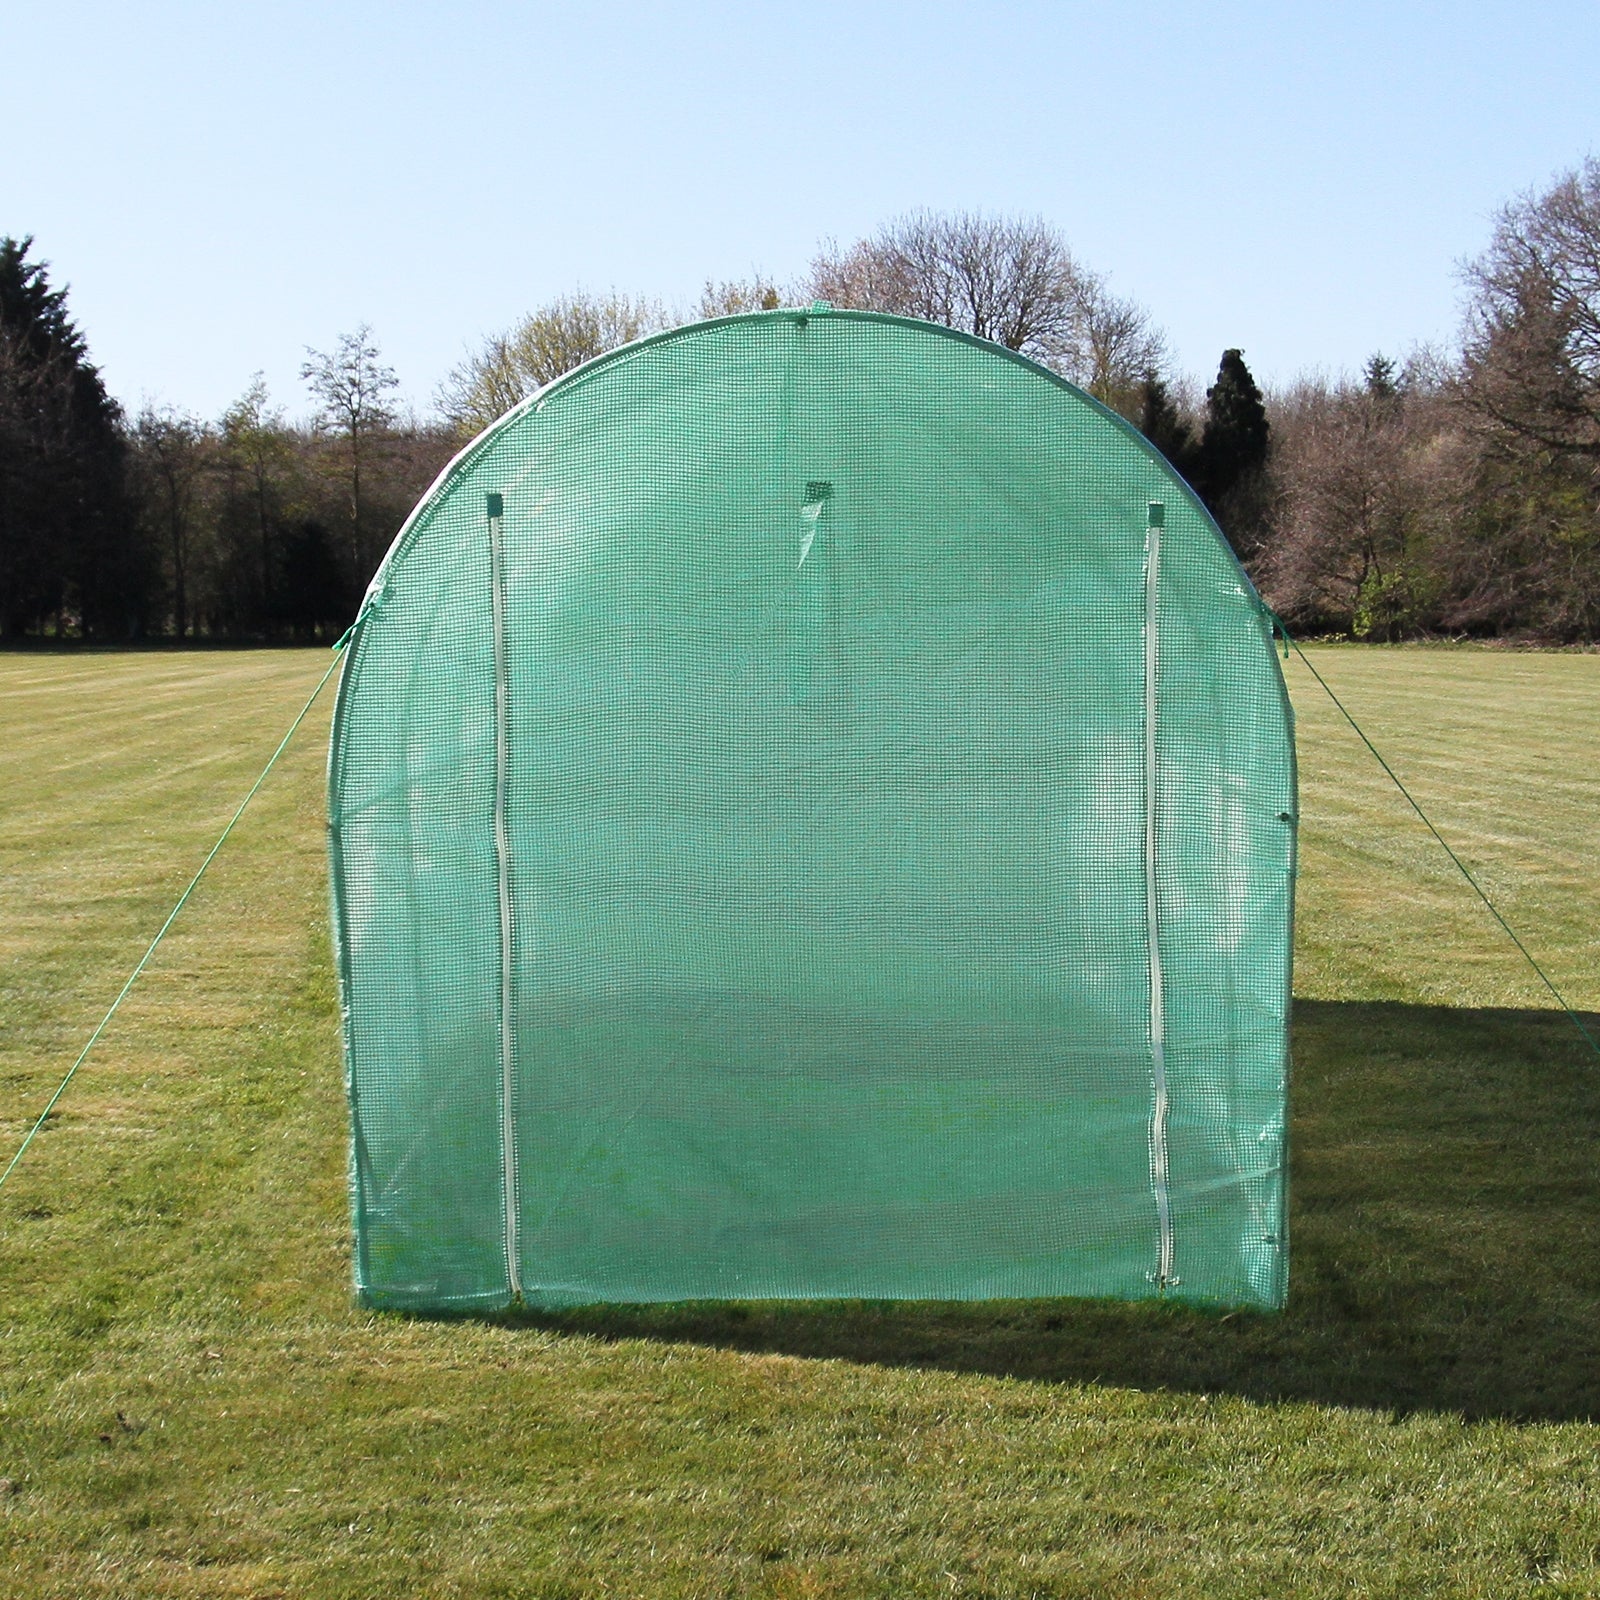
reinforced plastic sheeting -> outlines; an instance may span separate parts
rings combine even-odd
[[[1221,535],[1188,489],[1138,434],[1080,391],[1003,349],[929,324],[818,307],[697,323],[580,367],[501,419],[462,453],[420,503],[373,581],[342,675],[329,770],[333,888],[351,1106],[357,1290],[371,1306],[448,1309],[700,1298],[1154,1296],[1275,1308],[1285,1296],[1284,1127],[1296,798],[1291,720],[1267,617]]]

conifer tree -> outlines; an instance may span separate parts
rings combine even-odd
[[[1253,552],[1259,536],[1261,488],[1269,447],[1269,428],[1263,398],[1237,347],[1224,350],[1215,383],[1207,390],[1204,425],[1190,480],[1242,558]]]
[[[1194,442],[1191,427],[1173,401],[1165,382],[1154,369],[1146,369],[1139,386],[1136,423],[1142,433],[1180,474],[1187,478],[1193,470]]]
[[[1363,369],[1363,380],[1367,393],[1376,400],[1390,400],[1399,395],[1399,385],[1396,362],[1379,352],[1369,358]]]
[[[120,411],[88,357],[86,342],[66,311],[66,290],[51,287],[46,263],[31,258],[32,238],[0,238],[0,635],[11,636],[55,619],[58,628],[74,617],[84,634],[136,631],[140,623],[147,577],[133,538],[125,482],[125,448],[120,429]]]

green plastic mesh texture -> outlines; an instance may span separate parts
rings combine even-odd
[[[462,454],[415,511],[375,581],[342,677],[330,772],[333,884],[351,1102],[357,1290],[372,1306],[454,1308],[700,1298],[1154,1296],[1277,1307],[1285,1295],[1284,1117],[1296,806],[1291,720],[1271,637],[1249,583],[1193,495],[1132,430],[1073,387],[994,346],[903,319],[815,309],[688,326],[589,364],[507,415]]]

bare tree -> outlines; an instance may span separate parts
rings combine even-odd
[[[1591,157],[1542,193],[1524,195],[1501,211],[1487,250],[1466,269],[1471,291],[1456,395],[1477,447],[1470,549],[1454,538],[1459,615],[1472,626],[1500,630],[1523,626],[1561,638],[1591,638],[1600,630],[1600,158]]]
[[[1164,336],[1153,326],[1147,312],[1133,300],[1114,295],[1098,275],[1082,274],[1078,288],[1076,333],[1072,342],[1062,353],[1057,366],[1103,403],[1136,421],[1148,378],[1168,367],[1168,353]]]
[[[1543,448],[1600,460],[1600,158],[1590,157],[1579,170],[1566,174],[1543,195],[1524,195],[1501,211],[1488,249],[1466,269],[1472,292],[1464,342],[1462,397],[1482,418]]]
[[[786,296],[776,283],[758,271],[751,278],[716,282],[709,280],[705,283],[699,307],[699,315],[706,319],[775,310],[785,303]]]
[[[174,632],[181,641],[195,619],[193,605],[198,538],[204,523],[202,497],[206,460],[207,431],[203,423],[172,408],[145,406],[134,427],[135,480],[150,532],[162,548],[171,578]]]
[[[843,251],[826,244],[812,265],[809,287],[814,295],[843,307],[898,313],[955,327],[1042,361],[1055,362],[1078,338],[1083,275],[1062,237],[1040,219],[1002,218],[967,212],[948,214],[919,211],[895,221]]]
[[[1061,372],[1108,404],[1129,414],[1138,407],[1141,384],[1147,373],[1166,366],[1166,344],[1141,306],[1111,293],[1104,278],[1081,267],[1062,236],[1041,219],[994,217],[979,213],[942,214],[923,211],[901,218],[843,250],[830,241],[813,261],[808,287],[812,295],[843,307],[889,312],[941,323],[992,340]]]
[[[1355,637],[1391,640],[1418,631],[1435,613],[1441,575],[1436,552],[1445,526],[1459,519],[1462,483],[1448,408],[1436,391],[1423,383],[1395,384],[1392,364],[1377,356],[1368,363],[1364,383],[1333,386],[1314,380],[1304,380],[1274,405],[1277,444],[1271,471],[1276,530],[1258,569],[1267,600],[1285,617],[1304,626],[1340,628]]]
[[[581,363],[667,326],[669,320],[659,302],[613,293],[599,296],[580,291],[558,297],[524,318],[506,333],[491,336],[448,375],[437,396],[438,407],[459,435],[473,435],[530,394]]]
[[[359,570],[366,565],[362,475],[365,462],[394,420],[394,407],[389,397],[399,384],[394,371],[383,363],[370,326],[364,323],[353,332],[342,336],[333,352],[322,352],[309,348],[299,376],[308,383],[318,403],[318,423],[343,439],[347,458],[351,563]]]
[[[243,395],[222,416],[219,441],[222,470],[233,483],[232,498],[247,508],[255,551],[259,588],[258,615],[266,615],[274,587],[274,542],[279,520],[279,505],[292,462],[292,442],[281,412],[271,406],[263,375],[257,371]]]
[[[462,438],[471,438],[541,385],[521,373],[511,333],[486,336],[480,348],[454,367],[440,385],[435,398],[436,407],[453,431]]]

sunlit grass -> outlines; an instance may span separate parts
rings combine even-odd
[[[0,1595],[880,1596],[1591,1595],[1600,1587],[1600,1254],[1600,1067],[1295,662],[1303,789],[1290,1311],[1278,1319],[1059,1302],[986,1306],[742,1306],[593,1311],[535,1322],[413,1322],[360,1313],[350,1299],[343,1109],[326,927],[321,787],[328,704],[314,714],[0,1202]],[[5,1160],[327,662],[325,653],[0,656],[0,1158]],[[1323,648],[1314,658],[1577,1005],[1600,1006],[1600,656]]]

